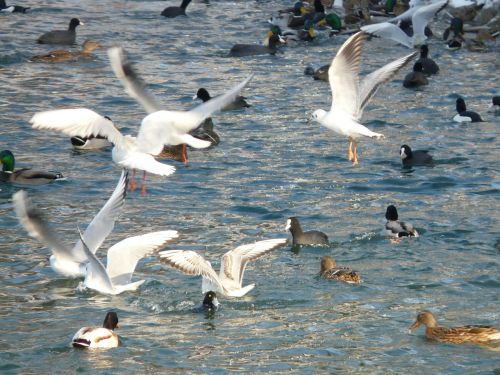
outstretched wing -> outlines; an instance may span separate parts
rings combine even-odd
[[[121,241],[114,245],[108,250],[107,261],[107,273],[115,286],[125,285],[131,282],[132,275],[139,260],[146,256],[151,254],[162,246],[168,241],[178,237],[178,232],[173,229],[168,231],[162,231],[131,237]]]
[[[418,51],[405,56],[387,64],[364,77],[360,85],[360,96],[359,107],[355,117],[358,121],[361,118],[364,108],[376,92],[381,85],[393,79],[395,75],[415,57],[418,55]]]
[[[114,227],[115,221],[119,215],[124,204],[128,181],[128,172],[124,169],[123,169],[117,185],[111,196],[105,204],[87,227],[83,235],[85,241],[91,252],[95,254],[98,249],[106,238],[112,231]],[[75,244],[75,250],[79,252],[83,252],[83,246],[80,240]]]
[[[127,93],[140,104],[142,105],[147,113],[152,113],[161,109],[154,96],[146,91],[144,82],[142,81],[130,62],[126,58],[123,48],[119,47],[114,47],[107,50],[112,69],[116,76],[121,82],[125,88]]]
[[[13,195],[13,203],[16,214],[20,222],[29,234],[31,236],[35,238],[51,249],[52,253],[57,257],[61,259],[66,259],[77,262],[84,262],[87,260],[84,251],[76,252],[71,249],[66,247],[50,227],[40,211],[33,207],[25,191],[24,190],[20,190]]]
[[[440,11],[447,6],[448,0],[442,0],[431,4],[420,7],[416,10],[412,17],[412,22],[414,34],[416,36],[420,36],[421,40],[425,40],[425,28],[430,20]]]
[[[167,251],[163,251],[159,253],[161,261],[182,272],[188,275],[200,275],[216,285],[222,290],[225,290],[217,274],[212,267],[209,262],[196,252],[188,250],[169,250]]]
[[[361,30],[367,33],[383,38],[392,40],[405,46],[409,48],[413,48],[413,39],[405,34],[399,27],[393,24],[387,22],[383,22],[374,24],[362,26]]]
[[[342,110],[352,116],[356,111],[358,107],[358,89],[359,84],[358,79],[364,33],[358,32],[349,38],[340,48],[333,60],[328,71],[330,85],[332,93],[332,111],[333,108]]]
[[[122,142],[122,135],[115,127],[112,121],[89,109],[83,108],[77,108],[73,109],[66,109],[54,110],[36,113],[31,119],[30,122],[35,129],[49,129],[58,131],[70,136],[75,136],[86,137],[100,135],[105,137],[111,142],[116,145]]]
[[[244,271],[247,263],[250,261],[257,259],[270,252],[286,244],[287,240],[285,237],[281,239],[273,239],[261,241],[254,243],[240,246],[228,252],[223,255],[220,273],[220,279],[227,278],[239,283],[241,288]]]

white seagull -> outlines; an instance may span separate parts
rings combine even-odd
[[[391,80],[399,70],[418,54],[418,51],[398,59],[365,76],[360,84],[359,79],[359,69],[364,33],[358,32],[352,36],[341,46],[333,60],[328,71],[333,100],[331,108],[328,112],[322,109],[317,109],[312,116],[313,120],[341,135],[347,136],[349,141],[348,152],[348,158],[354,165],[358,163],[357,154],[357,139],[361,136],[373,138],[384,138],[383,134],[373,132],[358,122],[362,117],[363,109],[382,84]]]
[[[40,212],[32,206],[25,191],[21,190],[13,195],[14,208],[20,222],[31,236],[37,239],[52,250],[52,254],[48,260],[53,270],[57,273],[69,278],[85,277],[85,267],[89,260],[84,250],[82,242],[79,239],[72,248],[66,246],[51,229],[47,224]],[[123,206],[126,194],[127,178],[128,174],[123,170],[120,179],[112,195],[98,213],[92,220],[84,232],[83,237],[91,253],[95,253],[109,234],[113,231],[115,221],[120,213]]]
[[[202,293],[213,291],[229,297],[242,297],[255,287],[254,283],[243,287],[242,282],[245,269],[248,262],[257,259],[266,254],[282,246],[288,241],[285,238],[260,241],[252,244],[240,246],[226,253],[222,257],[220,271],[218,275],[207,260],[194,251],[172,250],[159,252],[162,261],[188,275],[200,275],[203,277],[202,284]]]
[[[183,152],[184,156],[184,160],[187,160],[185,148],[186,144],[195,148],[205,148],[211,146],[211,142],[198,139],[188,134],[192,130],[197,128],[206,118],[210,117],[213,113],[221,110],[234,101],[239,94],[252,78],[252,74],[239,84],[235,86],[224,94],[211,99],[188,111],[172,111],[162,110],[153,96],[146,92],[144,85],[131,65],[126,59],[123,49],[119,47],[113,47],[108,50],[111,66],[116,76],[121,81],[129,95],[142,105],[148,114],[142,121],[142,126],[157,129],[149,134],[149,141],[152,142],[159,138],[163,140],[166,145],[184,145]]]
[[[413,48],[424,44],[427,38],[425,35],[425,28],[430,20],[441,10],[447,6],[448,0],[442,0],[423,6],[416,6],[410,9],[401,15],[390,20],[390,22],[385,22],[362,26],[361,30],[369,34],[392,40],[409,48]],[[404,31],[400,29],[397,25],[390,23],[398,20],[411,18],[413,29],[413,36],[409,37]]]
[[[145,280],[131,282],[133,273],[139,260],[146,256],[151,254],[164,245],[168,241],[178,237],[178,232],[174,230],[159,231],[127,238],[110,247],[107,254],[107,266],[105,267],[95,255],[90,250],[80,233],[83,248],[89,260],[86,266],[86,274],[83,283],[84,287],[96,290],[101,293],[115,295],[119,294],[125,291],[132,291],[137,289]]]
[[[112,150],[112,158],[114,162],[123,168],[131,169],[135,171],[136,169],[163,176],[167,176],[175,172],[175,167],[157,162],[154,156],[159,154],[162,150],[166,140],[162,135],[163,130],[150,123],[141,125],[137,138],[129,135],[122,135],[109,118],[100,115],[92,110],[84,108],[73,108],[48,111],[36,113],[30,120],[33,128],[55,130],[71,136],[87,137],[98,134],[107,138],[114,146]],[[131,189],[135,190],[135,184],[132,178]],[[143,183],[141,194],[145,194],[145,187]]]

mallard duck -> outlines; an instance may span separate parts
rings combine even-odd
[[[257,55],[270,54],[276,54],[279,44],[286,42],[279,34],[279,27],[273,26],[267,35],[263,45],[251,44],[235,44],[231,49],[228,56],[235,57],[240,57]]]
[[[407,74],[404,79],[403,84],[404,87],[409,88],[417,88],[424,85],[428,85],[428,80],[423,72],[423,67],[421,63],[417,61],[414,65],[413,67],[413,71]]]
[[[396,207],[393,205],[389,205],[386,210],[385,217],[387,221],[385,225],[385,231],[386,235],[396,238],[407,237],[418,237],[419,235],[415,228],[414,228],[412,224],[398,220],[398,213]]]
[[[25,12],[31,8],[29,7],[25,7],[18,5],[13,5],[7,6],[5,2],[5,0],[0,0],[0,10],[1,12],[12,13],[27,13]]]
[[[118,326],[118,317],[116,312],[108,312],[105,317],[102,327],[82,327],[73,337],[71,343],[73,347],[94,349],[95,348],[111,348],[118,347],[119,343],[119,337],[114,331]]]
[[[250,106],[251,105],[246,102],[246,98],[240,95],[238,95],[234,100],[234,101],[228,104],[228,105],[221,109],[221,111],[228,111],[233,110],[250,107]],[[203,101],[203,102],[207,102],[209,100],[213,99],[205,88],[200,88],[197,92],[193,99],[199,99]]]
[[[77,51],[55,50],[50,52],[44,55],[37,55],[33,56],[30,60],[36,62],[41,62],[39,61],[48,62],[52,62],[75,61],[81,58],[90,58],[91,54],[95,49],[102,48],[102,45],[95,41],[91,40],[86,40],[81,51]]]
[[[202,282],[202,293],[209,291],[215,291],[225,296],[234,297],[241,297],[245,295],[255,287],[255,283],[243,287],[242,282],[245,269],[248,262],[259,258],[282,246],[287,242],[286,238],[261,241],[246,245],[240,246],[225,253],[221,260],[220,272],[217,274],[209,262],[195,251],[185,250],[175,250],[163,251],[159,253],[162,262],[188,275],[200,275],[203,277]]]
[[[408,145],[402,145],[400,149],[400,156],[403,166],[407,168],[414,166],[429,166],[433,164],[433,157],[429,154],[427,150],[417,150],[413,151]]]
[[[69,24],[68,30],[54,30],[46,33],[42,35],[38,38],[37,42],[41,44],[59,44],[70,45],[75,43],[76,37],[76,27],[80,25],[85,25],[77,18],[72,18]]]
[[[292,241],[293,245],[329,245],[328,236],[324,233],[320,231],[314,230],[303,232],[299,221],[297,217],[289,217],[286,223],[285,230],[289,230],[292,235]]]
[[[418,314],[415,322],[409,327],[410,331],[417,329],[422,324],[426,326],[426,336],[427,338],[443,342],[454,343],[462,343],[466,342],[483,343],[495,340],[500,340],[500,332],[495,327],[483,325],[470,325],[459,327],[454,327],[450,328],[438,326],[435,318],[431,312],[427,311],[423,311]]]
[[[321,261],[320,272],[321,277],[332,280],[341,281],[348,283],[361,283],[361,278],[359,274],[348,267],[341,267],[337,266],[335,261],[332,257],[328,256],[324,256]]]
[[[41,185],[63,178],[62,173],[54,172],[56,173],[33,170],[29,168],[23,168],[15,171],[15,159],[13,153],[8,150],[0,151],[0,162],[3,166],[0,175],[0,182],[9,182],[26,185]]]
[[[456,107],[457,115],[454,116],[453,120],[456,122],[483,122],[481,116],[477,113],[473,111],[467,111],[465,102],[463,98],[457,98],[456,101]]]
[[[169,18],[174,18],[181,15],[186,16],[186,12],[185,12],[188,5],[190,4],[191,0],[183,0],[180,6],[170,6],[164,9],[161,13],[161,15],[166,17]]]

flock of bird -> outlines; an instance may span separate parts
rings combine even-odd
[[[250,107],[240,93],[252,80],[252,74],[220,96],[213,97],[202,87],[195,96],[203,102],[189,111],[164,110],[147,90],[121,47],[113,47],[108,50],[111,67],[129,95],[146,110],[136,137],[122,134],[110,118],[86,108],[56,109],[34,114],[30,121],[33,128],[56,131],[68,135],[76,148],[101,148],[112,145],[112,161],[123,169],[118,184],[108,200],[82,233],[78,228],[73,247],[68,247],[51,228],[47,219],[31,202],[26,192],[22,189],[12,196],[17,217],[29,234],[51,249],[50,266],[59,275],[70,278],[84,278],[81,287],[112,295],[137,289],[145,280],[131,281],[139,260],[148,255],[158,254],[161,262],[189,275],[202,276],[203,306],[214,311],[218,305],[217,295],[241,298],[254,288],[255,284],[243,285],[243,276],[247,264],[285,245],[287,238],[270,239],[236,247],[222,255],[218,274],[212,267],[211,263],[195,251],[185,250],[157,251],[180,235],[174,230],[166,230],[128,237],[108,248],[106,267],[96,255],[101,245],[111,232],[123,207],[128,187],[133,191],[136,186],[134,178],[136,171],[143,171],[141,194],[146,194],[146,173],[169,177],[176,168],[156,160],[161,157],[187,162],[186,145],[195,148],[206,148],[219,142],[219,137],[214,131],[210,116],[217,111]],[[384,137],[361,124],[364,109],[381,85],[393,79],[398,72],[418,56],[419,52],[412,52],[396,59],[360,79],[359,74],[363,45],[368,34],[391,39],[409,48],[420,47],[420,58],[404,82],[404,87],[414,87],[425,83],[429,75],[438,73],[440,67],[428,57],[426,29],[435,14],[448,6],[448,0],[441,0],[425,5],[416,2],[405,12],[384,22],[361,26],[360,31],[347,30],[352,34],[338,50],[332,62],[321,73],[329,83],[332,94],[332,104],[330,110],[316,109],[310,119],[348,139],[347,157],[355,166],[358,162],[357,141],[363,137],[378,139]],[[271,27],[264,45],[236,44],[229,52],[234,57],[258,54],[275,53],[280,44],[311,40],[315,38],[314,25],[328,27],[335,37],[342,29],[340,18],[347,19],[348,15],[327,14],[320,0],[314,0],[314,9],[306,10],[302,2],[270,19]],[[449,328],[439,326],[431,312],[423,310],[410,328],[415,329],[422,324],[426,326],[426,337],[447,342],[484,342],[500,339],[500,332],[491,326],[468,326]],[[102,327],[83,327],[71,339],[74,347],[117,347],[120,341],[114,331],[118,324],[117,314],[111,311],[106,316]],[[1,181],[30,185],[45,183],[63,176],[59,173],[55,174],[27,169],[16,170],[14,155],[8,149],[0,152],[0,160],[3,165]],[[329,245],[328,236],[320,231],[303,231],[297,217],[287,219],[286,230],[291,232],[293,245]],[[390,204],[386,211],[385,234],[398,241],[406,237],[419,237],[418,231],[409,223],[400,221],[396,207]],[[333,258],[326,256],[321,260],[320,273],[323,278],[357,284],[361,282],[361,275],[348,267],[338,266]],[[90,40],[85,42],[81,53],[58,50],[34,57],[30,61],[57,62],[91,56],[92,50],[103,47],[98,43]],[[75,43],[76,27],[84,23],[73,17],[67,30],[54,30],[40,36],[37,43],[71,45]],[[433,165],[433,158],[427,151],[413,150],[407,145],[401,145],[400,156],[404,167]],[[484,120],[476,113],[467,111],[463,98],[457,98],[455,120],[461,122],[479,122]],[[185,15],[190,0],[183,0],[181,6],[165,8],[160,15],[170,18]],[[0,11],[25,13],[28,7],[8,6],[0,0]],[[410,37],[398,23],[403,21],[413,29]],[[367,16],[358,11],[357,16],[361,21]],[[498,106],[499,98],[495,97],[492,104]]]

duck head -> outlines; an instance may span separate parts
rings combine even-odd
[[[393,205],[389,205],[386,210],[385,217],[388,221],[393,221],[398,220],[398,213],[396,207]]]
[[[465,102],[463,98],[457,98],[456,101],[456,109],[458,113],[461,113],[466,111],[466,106]]]
[[[410,331],[412,331],[418,328],[422,324],[428,327],[434,327],[438,326],[436,320],[431,312],[427,311],[423,311],[418,314],[415,322],[409,327]]]
[[[11,151],[7,150],[3,150],[5,151],[0,152],[0,162],[3,166],[1,171],[8,172],[13,172],[15,167],[15,161],[14,156]]]
[[[194,95],[193,100],[198,99],[203,100],[201,101],[205,102],[211,99],[210,95],[206,89],[204,88],[199,88],[195,96]]]
[[[105,328],[111,330],[115,330],[118,326],[118,317],[116,313],[111,311],[107,313],[103,322],[103,328]]]
[[[218,308],[219,304],[218,300],[216,296],[216,293],[212,291],[208,291],[205,295],[203,302],[203,306],[208,309],[212,310],[216,310]]]
[[[321,261],[320,272],[322,275],[324,272],[336,267],[336,263],[334,259],[332,257],[328,256],[324,256]]]

